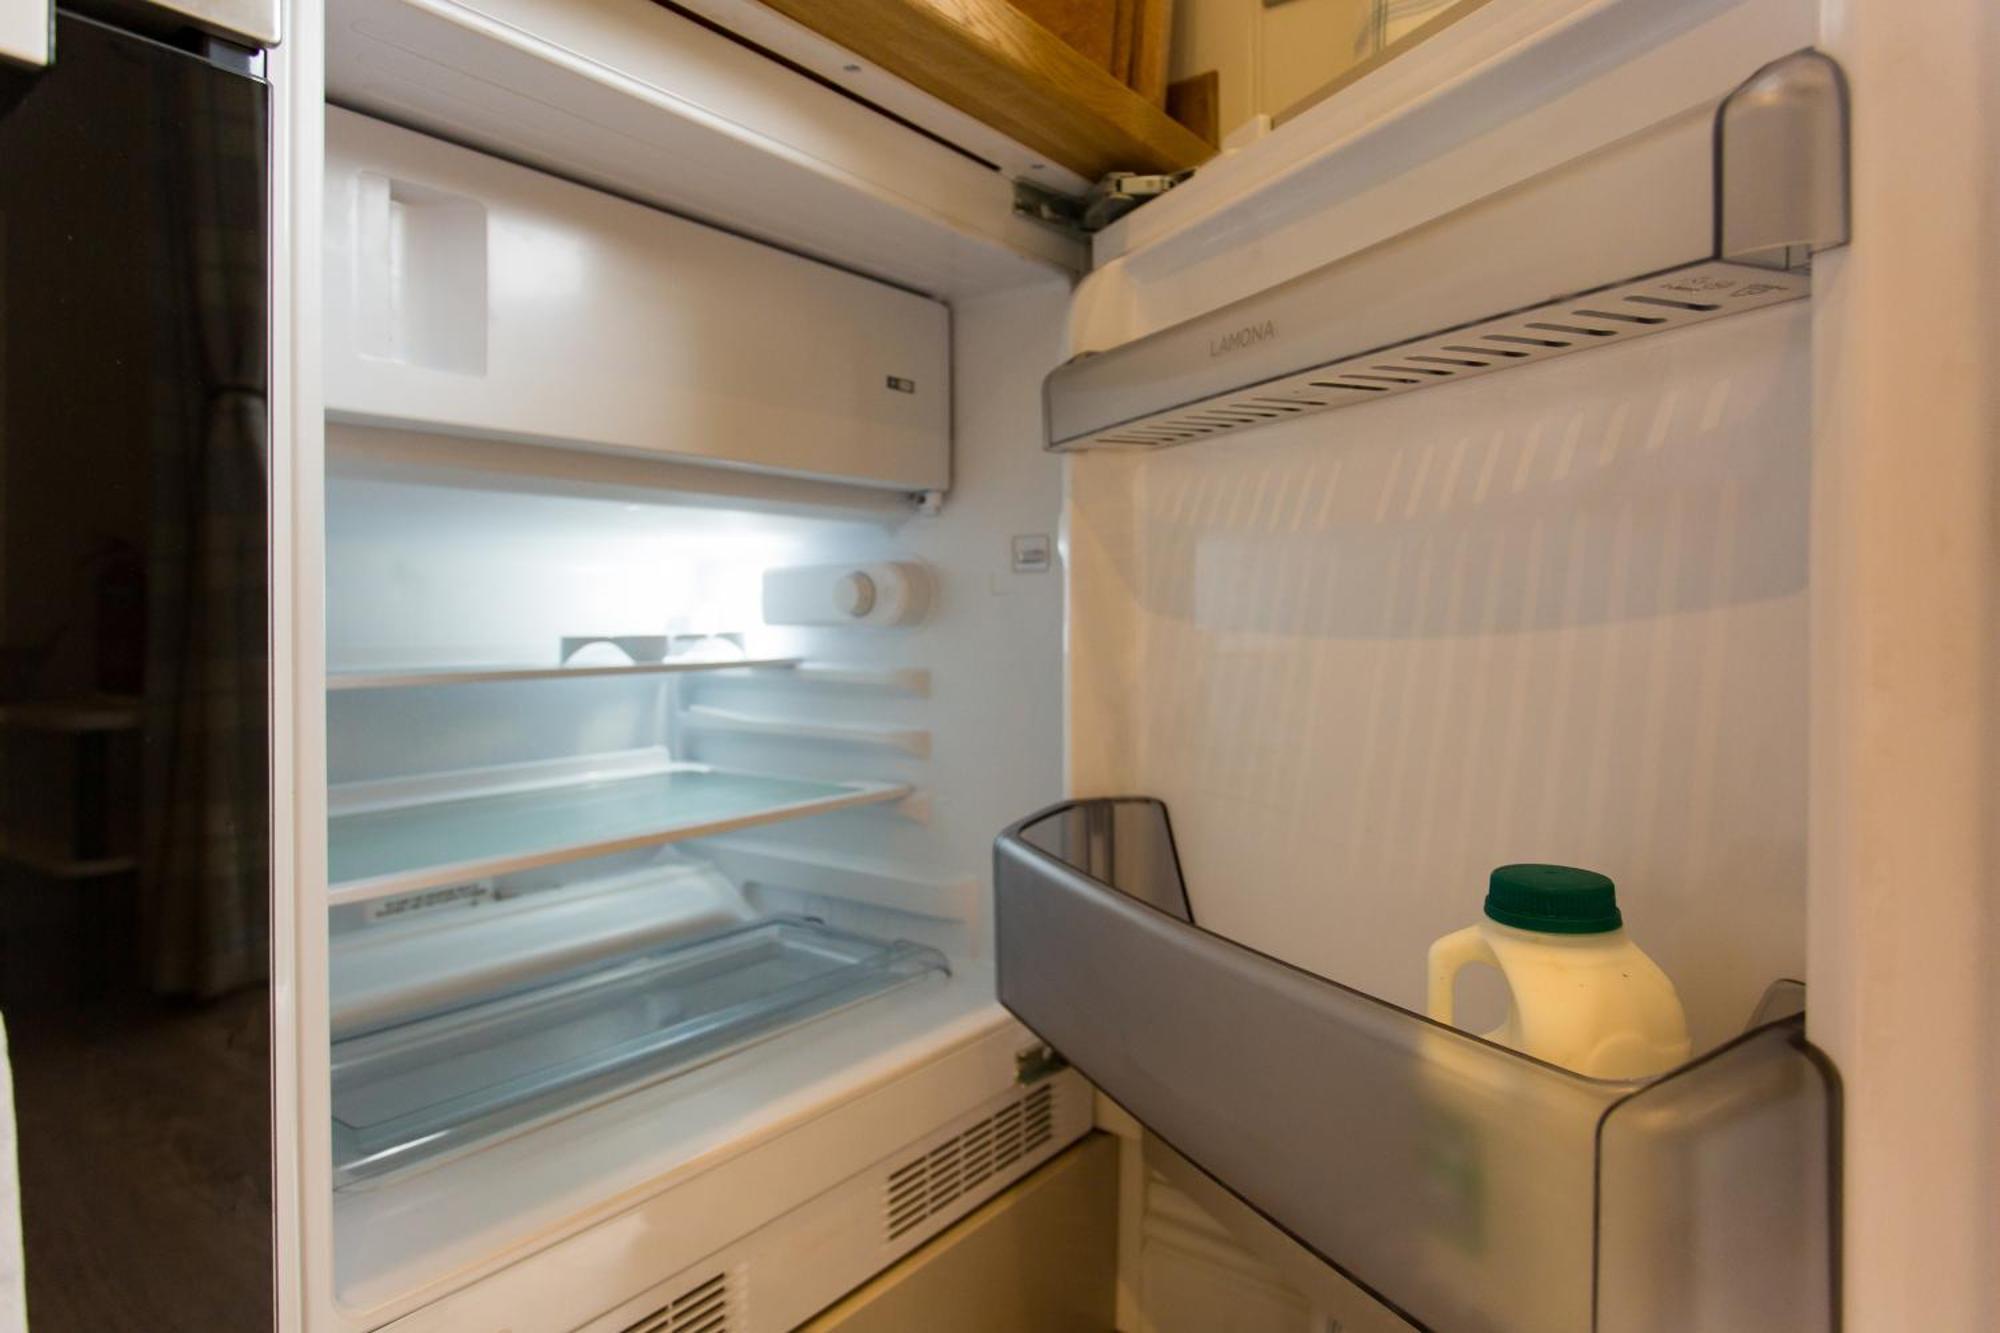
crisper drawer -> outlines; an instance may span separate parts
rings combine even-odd
[[[336,1186],[355,1185],[514,1132],[724,1057],[811,1021],[923,980],[949,977],[949,965],[938,951],[904,941],[879,941],[801,919],[775,918],[742,925],[698,940],[664,945],[519,993],[503,994],[417,1021],[336,1041],[332,1057],[333,1136]]]
[[[949,484],[949,315],[937,301],[350,112],[329,108],[326,127],[326,401],[332,417],[351,422],[653,455],[907,491],[942,490]]]

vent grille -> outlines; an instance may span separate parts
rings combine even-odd
[[[1046,1144],[1054,1134],[1053,1086],[1046,1083],[890,1172],[885,1198],[887,1238],[893,1241]]]
[[[731,1285],[726,1273],[717,1273],[689,1288],[652,1314],[630,1324],[624,1333],[728,1333],[734,1326],[731,1321]]]
[[[1810,289],[1807,275],[1712,261],[1368,352],[1250,386],[1233,394],[1186,405],[1053,444],[1064,451],[1100,447],[1153,448],[1189,443],[1260,426],[1268,422],[1350,406],[1476,376],[1806,296]]]

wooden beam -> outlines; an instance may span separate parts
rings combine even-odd
[[[1212,156],[1214,149],[1149,101],[1004,0],[765,0],[769,7],[1089,179],[1117,170],[1163,172],[1190,168]]]
[[[1095,63],[1116,75],[1119,71],[1114,58],[1117,0],[1009,0],[1012,4],[1041,26]]]
[[[1167,113],[1209,144],[1220,144],[1220,100],[1219,71],[1211,69],[1169,84],[1166,91]]]
[[[1141,97],[1154,106],[1163,107],[1169,80],[1172,32],[1172,0],[1135,0],[1131,70],[1127,81]]]

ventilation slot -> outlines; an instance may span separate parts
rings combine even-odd
[[[893,1241],[1050,1142],[1054,1132],[1053,1086],[1045,1084],[890,1172],[885,1194],[886,1236]],[[679,1326],[661,1325],[662,1330]]]
[[[1711,303],[1692,302],[1651,296],[1634,295],[1623,298],[1628,302],[1698,312],[1710,312],[1719,309],[1718,305]]]
[[[654,1313],[628,1326],[624,1333],[728,1333],[733,1327],[730,1316],[730,1285],[726,1274],[717,1273],[684,1292]]]
[[[1507,334],[1485,335],[1488,341],[1552,348],[1569,347],[1570,343],[1566,341]],[[1510,351],[1507,355],[1522,355]]]
[[[1579,309],[1573,312],[1577,315],[1592,318],[1617,321],[1640,325],[1660,325],[1668,322],[1665,317],[1640,315],[1591,309]]]
[[[1597,337],[1614,336],[1618,330],[1588,327],[1580,325],[1551,322],[1530,322],[1525,327],[1541,330]]]
[[[1049,1142],[1053,1132],[1053,1103],[1045,1087],[1039,1097],[1031,1096],[1024,1104],[1024,1152],[1032,1152]]]

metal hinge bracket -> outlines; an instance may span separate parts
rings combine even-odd
[[[1062,194],[1028,180],[1014,181],[1014,213],[1080,239],[1104,229],[1144,203],[1174,188],[1194,174],[1191,170],[1169,173],[1112,172],[1103,177],[1081,197]]]
[[[1019,1086],[1030,1086],[1044,1080],[1069,1067],[1069,1062],[1045,1043],[1018,1050],[1015,1057],[1017,1072],[1016,1081]]]

